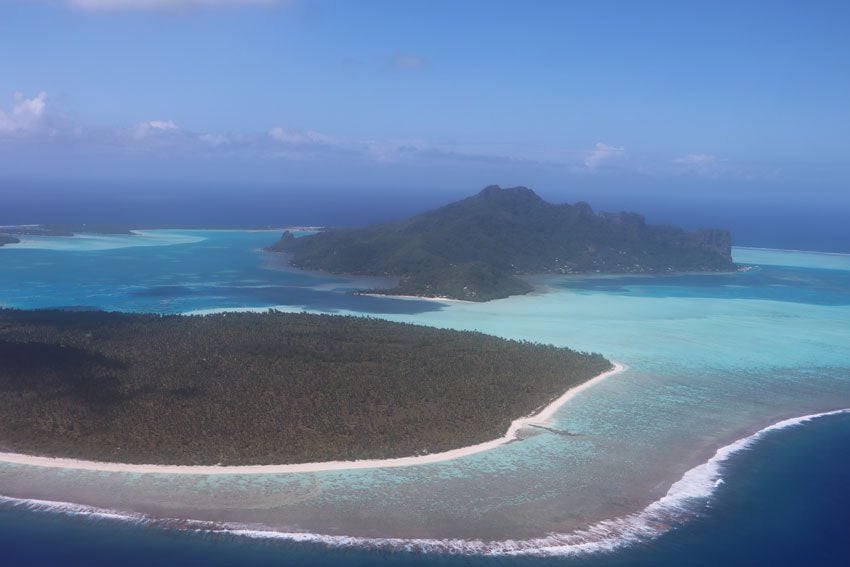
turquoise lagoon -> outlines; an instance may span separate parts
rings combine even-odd
[[[567,554],[648,540],[705,512],[723,479],[728,460],[766,427],[801,423],[798,417],[850,409],[850,256],[789,251],[738,248],[735,261],[754,267],[738,273],[658,276],[540,277],[538,293],[481,304],[351,296],[350,290],[378,285],[381,281],[307,274],[286,268],[284,259],[260,250],[278,237],[275,233],[227,231],[150,231],[139,237],[48,239],[0,249],[0,306],[27,308],[53,307],[179,313],[265,307],[374,316],[448,328],[468,329],[599,352],[628,366],[628,370],[581,393],[559,410],[551,426],[572,436],[537,430],[525,431],[522,440],[485,453],[437,464],[399,468],[301,474],[186,476],[97,473],[0,464],[0,492],[11,503],[90,514],[113,514],[134,520],[242,534],[251,537],[450,552]]]

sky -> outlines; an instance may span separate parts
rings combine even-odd
[[[732,204],[776,199],[791,203],[817,202],[850,209],[850,3],[843,1],[634,1],[539,1],[77,0],[3,0],[0,4],[0,193],[36,192],[45,187],[109,186],[111,192],[142,185],[155,192],[214,186],[219,190],[341,193],[363,191],[415,198],[470,194],[489,184],[526,185],[555,201],[583,199],[615,208],[638,204],[644,196],[696,202],[719,199]]]

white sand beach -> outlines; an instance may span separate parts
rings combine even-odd
[[[614,362],[614,368],[568,390],[561,396],[536,413],[513,421],[504,436],[487,442],[438,453],[397,458],[348,461],[337,461],[291,464],[269,465],[222,466],[210,465],[168,465],[113,463],[37,456],[15,453],[0,453],[0,462],[41,467],[109,472],[157,474],[212,475],[302,473],[377,468],[392,468],[436,463],[456,459],[489,450],[517,439],[518,432],[524,427],[531,425],[541,425],[547,422],[561,406],[581,392],[626,369],[624,365]]]
[[[384,294],[370,293],[356,293],[360,296],[383,298],[423,301],[430,301],[444,303],[454,303],[475,304],[479,302],[476,302],[440,296],[427,296],[405,295]]]

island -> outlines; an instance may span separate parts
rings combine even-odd
[[[533,287],[519,276],[537,274],[625,274],[732,271],[731,238],[729,231],[712,229],[690,232],[672,226],[647,224],[642,216],[634,213],[597,213],[586,203],[556,205],[547,202],[526,187],[502,188],[492,185],[474,196],[402,221],[357,228],[328,229],[313,235],[296,238],[288,231],[268,250],[290,254],[290,264],[298,268],[344,274],[392,277],[399,279],[394,288],[366,290],[370,293],[451,298],[472,301],[486,301],[530,292]]]
[[[0,309],[0,452],[107,462],[174,465],[254,465],[404,457],[432,454],[502,438],[514,420],[536,412],[572,388],[613,369],[603,356],[471,332],[446,330],[359,317],[281,313],[225,313],[197,316]]]
[[[10,235],[0,234],[0,247],[9,244],[14,244],[21,243],[19,239],[15,237]]]

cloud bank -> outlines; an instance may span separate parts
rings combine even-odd
[[[468,165],[472,168],[484,166],[519,165],[585,175],[608,175],[635,174],[657,177],[682,175],[751,177],[758,174],[756,167],[739,165],[707,153],[690,153],[679,157],[656,159],[630,155],[623,146],[599,142],[588,148],[544,148],[528,146],[448,144],[418,139],[360,139],[306,129],[296,129],[275,125],[264,131],[223,132],[187,130],[171,119],[159,117],[128,126],[109,128],[91,128],[53,113],[47,92],[41,92],[29,97],[17,92],[8,111],[0,107],[0,143],[9,148],[26,146],[36,150],[50,145],[54,150],[70,152],[82,150],[93,155],[130,155],[165,156],[178,159],[239,157],[257,160],[283,160],[324,164],[410,164],[430,167],[442,164]]]
[[[179,130],[179,128],[172,120],[152,120],[135,125],[131,130],[133,136],[137,139],[143,139],[155,134],[170,132],[175,132]]]

